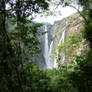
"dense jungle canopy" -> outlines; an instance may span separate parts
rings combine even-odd
[[[92,0],[0,0],[0,92],[92,92]],[[38,14],[45,13],[49,13],[48,16],[54,14],[54,10],[52,14],[49,7],[51,2],[55,5],[56,9],[60,6],[66,7],[68,6],[75,9],[77,11],[77,15],[76,13],[71,16],[60,21],[56,21],[54,25],[52,25],[48,23],[40,23],[32,21],[36,18],[35,15]],[[38,62],[44,67],[45,63],[48,65],[48,57],[50,62],[49,66],[51,66],[55,61],[56,67],[51,68],[40,68]],[[82,47],[86,47],[84,48],[83,48],[83,52],[78,52],[78,53],[82,53],[82,54],[74,54],[77,53],[77,50],[77,49],[81,49]],[[52,58],[49,57],[48,54],[52,54]],[[42,49],[45,54],[42,54],[41,48]],[[61,64],[61,60],[66,62]],[[41,32],[44,37],[40,36]],[[51,50],[52,44],[53,45],[52,52]],[[79,8],[80,7],[82,8],[81,12]],[[69,29],[73,30],[71,31],[67,30]],[[46,40],[48,37],[48,41]],[[78,27],[76,28],[73,27]],[[47,30],[52,30],[50,31]],[[66,36],[67,33],[67,38]],[[61,37],[59,36],[62,35]],[[70,58],[67,57],[72,57]]]

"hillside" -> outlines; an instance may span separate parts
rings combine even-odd
[[[64,65],[74,60],[75,59],[75,55],[79,55],[84,54],[85,49],[89,48],[88,47],[87,44],[86,44],[84,39],[83,39],[81,31],[83,27],[82,26],[82,17],[77,13],[76,13],[72,15],[59,21],[56,21],[53,26],[52,29],[52,31],[51,32],[54,44],[53,47],[52,56],[50,57],[55,58],[55,57],[57,58],[57,62],[58,62],[58,58],[60,59],[59,61],[61,61],[61,64],[65,64]],[[60,41],[61,40],[62,40],[63,31],[65,30],[64,37],[64,42]],[[62,54],[65,55],[65,59],[62,63]],[[58,54],[57,56],[57,51],[59,51]]]

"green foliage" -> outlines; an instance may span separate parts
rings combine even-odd
[[[77,92],[75,88],[74,88],[72,84],[68,78],[66,71],[65,73],[66,70],[67,69],[62,67],[62,71],[60,72],[61,71],[54,69],[45,71],[47,72],[47,76],[50,77],[50,85],[52,89],[52,92],[57,92],[55,91],[62,92],[68,92],[66,91],[71,92],[72,91],[73,92]]]
[[[89,43],[91,48],[92,46],[92,29],[91,31],[92,27],[92,19],[88,18],[90,19],[88,19],[89,23],[84,25],[84,29],[82,31],[84,37]]]
[[[33,14],[33,13],[37,13],[41,10],[46,9],[48,8],[48,4],[47,1],[41,0],[40,1],[39,3],[39,0],[18,0],[1,0],[0,3],[0,41],[0,92],[36,92],[39,84],[41,84],[42,88],[38,89],[41,90],[37,92],[40,92],[44,89],[48,87],[42,84],[47,84],[47,82],[45,74],[40,71],[34,64],[30,64],[29,61],[32,62],[34,57],[34,55],[39,53],[39,49],[38,44],[39,46],[38,34],[37,29],[42,25],[32,22]],[[31,21],[27,19],[30,15],[31,19]],[[35,80],[36,80],[37,79],[38,83],[38,85]],[[42,75],[43,75],[44,78],[41,78]],[[8,4],[9,8],[6,7]],[[39,73],[43,74],[40,76]],[[41,82],[39,81],[42,80]],[[39,77],[37,76],[39,75]],[[37,78],[38,77],[38,80]]]
[[[43,10],[48,8],[48,1],[50,0],[44,1],[46,0],[40,0],[40,3],[39,0],[34,0],[36,1],[30,0],[26,0],[28,1],[23,0],[19,0],[15,1],[11,0],[4,0],[0,1],[0,12],[3,14],[5,12],[1,11],[5,9],[3,8],[6,8],[6,4],[7,5],[10,7],[4,10],[7,11],[6,14],[7,16],[12,17],[16,17],[17,15],[17,20],[23,21],[22,17],[23,18],[31,16],[32,18],[33,11],[35,13],[39,13],[40,10]]]
[[[58,46],[57,45],[53,52],[56,56],[56,51],[59,50],[60,52],[60,49],[63,53],[64,54],[68,57],[69,55],[70,57],[72,53],[75,48],[80,46],[80,42],[82,41],[82,37],[81,34],[77,34],[70,36],[68,40],[67,40],[63,43]],[[71,49],[71,47],[72,47],[72,48]]]
[[[33,12],[37,13],[41,9],[47,9],[48,5],[44,0],[30,0],[24,1],[18,0],[14,3],[13,0],[1,0],[0,3],[0,51],[0,92],[58,92],[91,92],[92,90],[92,49],[85,54],[87,55],[81,56],[76,56],[76,60],[65,66],[61,66],[59,67],[61,68],[57,69],[40,70],[37,65],[36,65],[32,62],[27,62],[29,61],[33,61],[33,58],[35,54],[39,53],[39,49],[38,46],[39,44],[37,28],[41,26],[41,24],[37,24],[31,21],[26,19],[26,17],[30,16]],[[92,30],[91,32],[92,23],[91,14],[92,16],[91,9],[90,9],[87,14],[88,14],[88,22],[89,23],[84,26],[84,37],[89,41],[90,45],[91,48],[92,46]],[[79,35],[74,35],[69,38],[66,42],[57,47],[57,49],[61,49],[62,50],[65,46],[69,47],[70,46],[71,47],[71,44],[76,44],[77,42],[81,42],[81,36]],[[86,7],[87,1],[85,1],[85,3],[81,0],[81,5],[82,5],[86,8],[88,9],[90,4],[89,3],[88,7]],[[10,4],[10,9],[5,9],[6,4]],[[68,4],[70,0],[66,0],[65,5],[69,5]],[[9,19],[7,19],[9,22],[6,21],[6,17]],[[28,12],[28,10],[30,11],[32,12]],[[29,57],[25,56],[30,56],[30,59]],[[10,19],[8,18],[11,17]],[[70,50],[71,53],[71,48]],[[90,1],[91,4],[91,0]]]
[[[38,66],[31,63],[27,63],[27,66],[23,67],[26,68],[24,70],[27,76],[27,79],[25,87],[28,85],[29,89],[30,87],[31,85],[32,88],[32,92],[44,92],[42,91],[47,90],[49,92],[48,85],[49,79],[46,75],[45,72],[39,69]],[[31,81],[30,82],[30,80],[31,80]],[[29,91],[30,91],[31,90],[29,90]]]
[[[5,40],[3,42],[3,37],[1,38],[0,57],[0,91],[3,92],[31,92],[29,91],[35,92],[31,90],[34,90],[32,89],[37,90],[34,87],[38,86],[36,84],[34,85],[35,86],[31,85],[31,81],[32,83],[35,82],[31,78],[32,75],[36,76],[34,73],[31,74],[32,71],[37,73],[39,71],[40,71],[39,68],[38,68],[33,64],[27,63],[30,61],[31,63],[33,59],[33,55],[36,55],[34,54],[39,53],[39,49],[38,47],[39,43],[37,35],[38,35],[37,28],[41,26],[41,24],[36,24],[31,21],[27,20],[25,20],[25,23],[20,23],[17,27],[16,23],[13,18],[13,21],[11,20],[12,24],[11,25],[11,23],[9,24],[10,26],[7,25],[7,31],[8,35],[11,40],[10,43],[4,42]],[[11,50],[13,50],[13,53],[9,54],[9,49],[7,47],[8,43],[10,47],[11,46],[12,46]],[[8,27],[14,26],[12,25],[13,24],[15,24],[14,28],[13,28],[8,31],[9,28]],[[43,84],[45,80],[43,79],[42,78],[43,82]],[[39,76],[37,74],[37,78]],[[34,68],[31,67],[35,66],[34,67]],[[29,70],[30,67],[30,72]],[[13,23],[14,21],[15,23]],[[2,36],[1,34],[0,36]],[[38,73],[39,74],[40,72]],[[36,78],[34,79],[35,80]],[[39,85],[39,82],[38,83]],[[42,83],[41,84],[42,86]]]
[[[75,63],[76,61],[77,63],[76,67],[75,67],[73,72],[70,74],[70,79],[71,77],[74,86],[78,88],[77,89],[80,91],[78,92],[88,92],[92,91],[92,77],[91,79],[92,73],[91,69],[92,67],[92,61],[91,63],[92,56],[92,52],[90,51],[84,56],[80,56],[76,57]]]
[[[48,77],[49,75],[51,79],[50,85],[55,87],[53,87],[53,88],[55,92],[58,90],[60,92],[67,92],[65,91],[72,92],[70,91],[75,92],[88,92],[92,91],[92,76],[91,78],[92,74],[92,70],[91,72],[92,68],[92,61],[91,63],[92,59],[92,50],[89,51],[85,54],[87,55],[81,56],[76,56],[76,60],[72,62],[66,66],[61,66],[61,70],[57,70],[53,69],[54,70],[49,70],[47,73]]]

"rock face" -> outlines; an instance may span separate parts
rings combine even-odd
[[[40,33],[41,31],[40,39],[41,43],[40,45],[42,52],[42,53],[44,60],[44,64],[45,68],[57,68],[59,64],[60,65],[65,65],[70,62],[74,60],[75,55],[80,55],[81,53],[82,50],[83,52],[84,45],[83,45],[85,41],[84,40],[81,33],[82,25],[82,19],[80,15],[76,13],[77,14],[74,14],[70,16],[59,21],[56,21],[53,25],[47,24],[42,27]],[[41,34],[44,33],[44,35]]]
[[[83,39],[80,30],[81,32],[82,26],[82,19],[80,15],[76,13],[77,14],[73,14],[73,15],[63,19],[64,20],[58,21],[56,21],[53,26],[52,31],[53,29],[52,34],[54,44],[54,48],[52,49],[55,49],[54,54],[55,52],[54,56],[56,56],[56,62],[60,63],[58,64],[62,64],[64,65],[68,63],[73,60],[75,55],[77,54],[78,50],[79,46],[80,47],[82,39]],[[57,52],[58,49],[58,54]]]

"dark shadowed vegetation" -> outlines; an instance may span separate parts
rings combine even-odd
[[[69,47],[69,48],[65,54],[67,54],[67,56],[71,55],[72,51],[70,46],[72,45],[70,44],[75,44],[75,47],[77,47],[79,43],[77,42],[81,42],[81,37],[83,37],[88,47],[85,49],[83,54],[79,55],[74,55],[75,59],[71,61],[71,62],[64,65],[58,65],[58,68],[48,69],[45,70],[39,69],[38,65],[35,64],[34,61],[36,62],[40,61],[35,61],[35,54],[40,54],[41,52],[39,48],[39,43],[40,45],[39,39],[39,35],[38,28],[42,26],[42,24],[33,22],[34,14],[38,13],[42,10],[48,10],[49,5],[48,1],[51,1],[49,0],[0,0],[0,92],[92,92],[92,0],[79,0],[78,3],[82,8],[83,6],[83,11],[81,11],[77,10],[80,15],[83,19],[83,21],[82,36],[78,35],[77,34],[72,36],[65,42],[56,48],[56,49],[60,49],[65,47]],[[66,6],[71,6],[72,0],[60,0],[59,4]],[[28,17],[32,17],[29,20]],[[58,59],[59,61],[59,56]]]

